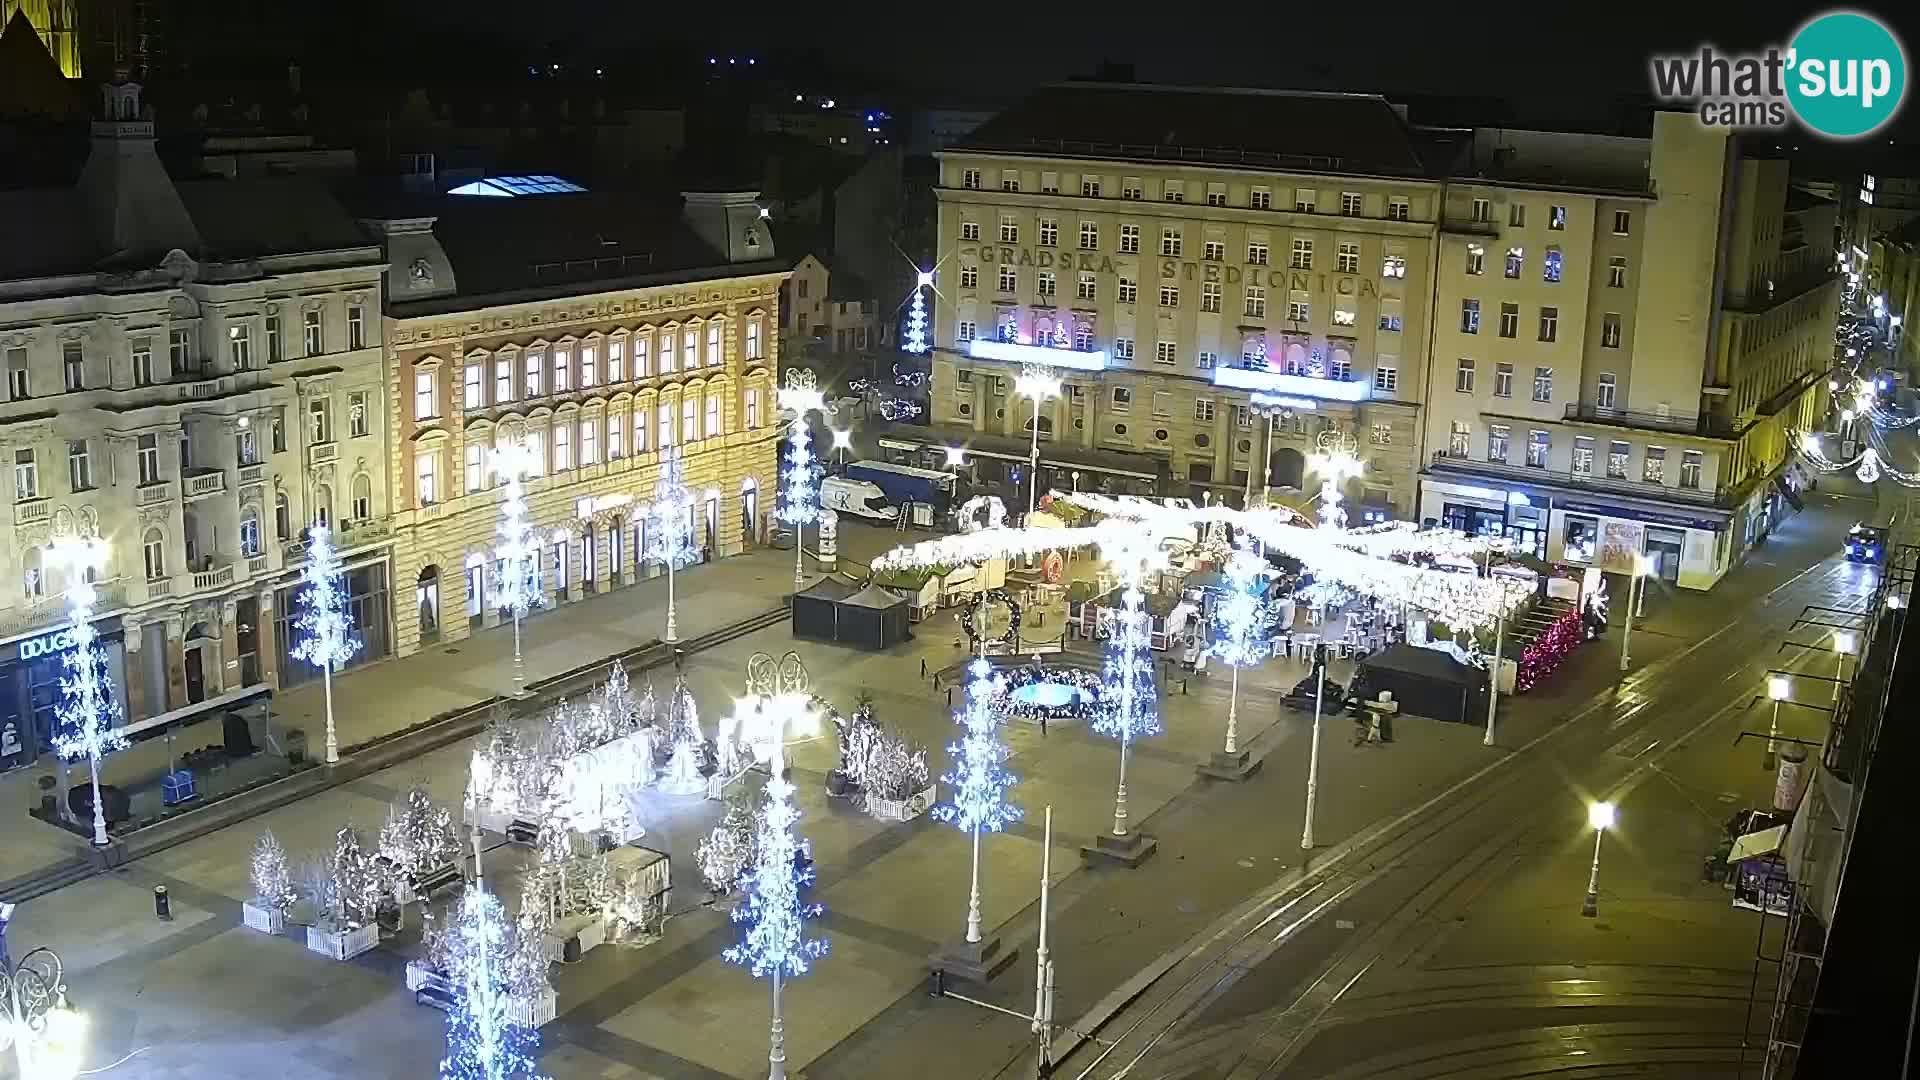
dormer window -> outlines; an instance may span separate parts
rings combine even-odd
[[[745,242],[748,247],[759,247],[758,233],[756,228],[749,226],[745,232]]]

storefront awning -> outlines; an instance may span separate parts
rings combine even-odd
[[[215,714],[270,700],[273,690],[269,685],[262,683],[226,693],[119,728],[118,733],[131,741],[141,741],[162,735],[170,730],[206,719]]]

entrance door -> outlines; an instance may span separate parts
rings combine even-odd
[[[743,546],[750,549],[757,545],[759,538],[758,494],[756,481],[751,477],[742,480],[742,534]]]
[[[1677,583],[1684,544],[1684,533],[1675,530],[1650,528],[1646,532],[1646,554],[1655,563],[1655,574],[1661,580],[1671,585]]]
[[[483,624],[485,606],[484,591],[484,576],[485,568],[483,562],[469,563],[465,571],[467,604],[470,626],[479,627]]]
[[[197,646],[184,651],[184,661],[186,695],[189,703],[197,703],[206,699],[205,677],[202,658],[203,650]]]

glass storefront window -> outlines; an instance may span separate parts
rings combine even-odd
[[[1565,537],[1563,557],[1566,561],[1589,563],[1594,559],[1598,535],[1598,519],[1570,516],[1565,519]]]

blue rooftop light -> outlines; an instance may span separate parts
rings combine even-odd
[[[551,175],[540,174],[536,175],[511,175],[490,177],[450,189],[449,195],[496,197],[516,197],[543,194],[580,193],[588,190],[570,181]]]

